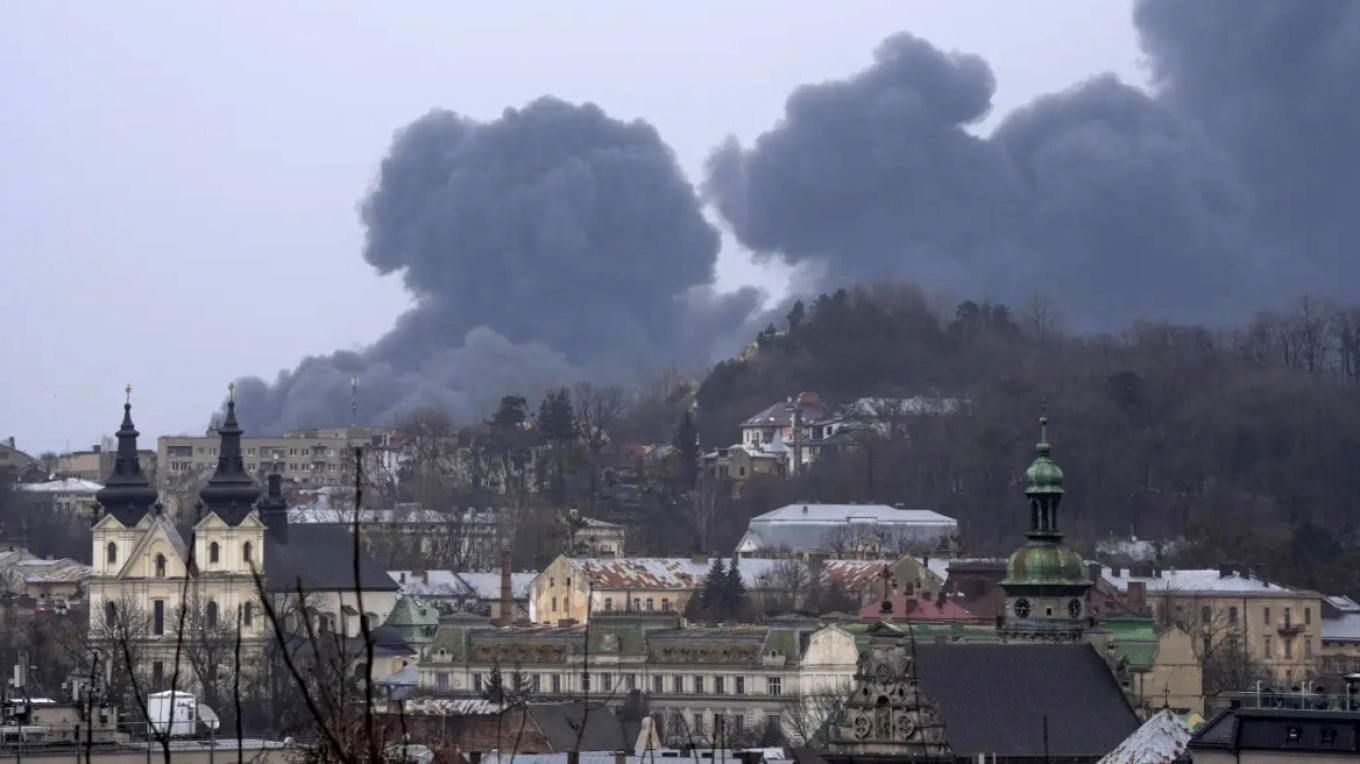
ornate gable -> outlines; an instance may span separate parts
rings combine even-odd
[[[164,577],[175,578],[184,576],[189,564],[187,547],[174,526],[163,515],[145,515],[137,525],[136,530],[141,534],[131,553],[127,555],[116,575],[120,579],[157,577],[154,557],[162,553],[166,558],[166,568]]]
[[[954,757],[946,740],[944,727],[933,701],[917,681],[909,636],[889,624],[880,621],[866,632],[872,639],[870,653],[859,661],[851,694],[839,719],[831,725],[828,753],[835,756],[858,757],[879,757],[925,761],[953,761]]]

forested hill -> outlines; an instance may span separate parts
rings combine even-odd
[[[1082,335],[1062,332],[1059,306],[1040,298],[1017,308],[969,301],[942,311],[913,288],[899,287],[821,295],[809,306],[795,305],[781,326],[769,326],[743,358],[718,365],[697,392],[701,433],[706,446],[734,443],[739,421],[772,402],[808,389],[836,402],[863,396],[939,395],[968,401],[963,414],[912,422],[910,439],[884,440],[852,457],[830,462],[795,485],[762,489],[814,498],[873,500],[936,508],[961,520],[967,540],[981,552],[1013,547],[1026,518],[1019,479],[1037,436],[1036,418],[1046,401],[1055,457],[1068,475],[1062,525],[1080,547],[1113,533],[1158,537],[1186,536],[1194,542],[1189,562],[1228,561],[1259,565],[1296,585],[1356,590],[1350,577],[1360,561],[1360,308],[1344,308],[1301,297],[1284,313],[1259,315],[1247,325],[1227,329],[1142,323],[1118,334]]]

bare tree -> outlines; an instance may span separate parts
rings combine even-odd
[[[701,472],[693,491],[689,492],[687,501],[680,504],[693,538],[697,552],[710,552],[716,525],[729,505],[730,488],[726,481]]]
[[[617,388],[598,388],[588,383],[580,383],[573,389],[572,396],[578,435],[586,451],[589,476],[588,496],[592,506],[598,496],[600,474],[603,464],[603,453],[611,442],[611,432],[625,409],[625,400],[622,391]]]

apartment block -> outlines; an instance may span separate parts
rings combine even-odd
[[[370,426],[321,430],[303,430],[287,432],[280,436],[242,437],[241,444],[246,473],[262,478],[269,473],[278,473],[288,480],[319,485],[347,485],[353,478],[353,447],[385,446],[387,434],[384,430]],[[219,439],[215,432],[200,436],[161,436],[157,442],[158,477],[162,488],[188,475],[211,474],[217,467]]]

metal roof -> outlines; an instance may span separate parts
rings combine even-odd
[[[1184,593],[1215,592],[1242,594],[1270,594],[1307,593],[1303,591],[1284,586],[1256,577],[1233,572],[1225,577],[1216,569],[1191,569],[1187,570],[1165,569],[1155,576],[1114,575],[1112,568],[1102,567],[1101,576],[1106,583],[1121,592],[1127,592],[1129,582],[1143,582],[1148,593],[1163,591]]]
[[[1097,764],[1171,764],[1185,753],[1192,734],[1187,725],[1171,710],[1165,709],[1153,715],[1116,748],[1100,760]]]
[[[793,551],[823,549],[831,542],[831,535],[847,528],[856,531],[870,529],[909,538],[916,545],[935,548],[959,532],[956,520],[930,510],[920,509],[899,509],[884,505],[824,504],[792,504],[752,518],[738,548],[744,550],[787,548]]]
[[[1325,642],[1360,642],[1360,613],[1345,613],[1338,618],[1325,618],[1321,620],[1320,629],[1321,639]]]
[[[21,491],[29,493],[78,494],[92,494],[104,488],[101,484],[91,481],[75,478],[63,479],[40,483],[17,484],[16,488]]]
[[[571,560],[573,567],[581,571],[593,587],[607,589],[691,589],[699,587],[712,566],[712,559],[672,558],[576,558]],[[880,573],[889,560],[836,560],[826,562],[822,568],[827,582],[853,590],[858,590]],[[769,582],[780,574],[783,566],[796,565],[807,569],[804,562],[787,558],[737,558],[737,567],[747,588],[755,590],[769,587]],[[724,567],[731,566],[732,558],[723,558]]]

